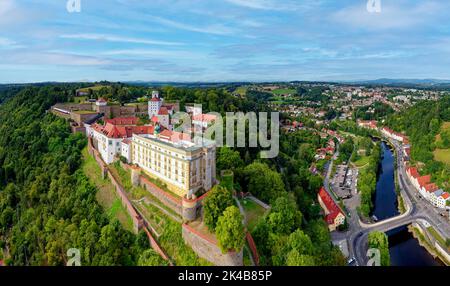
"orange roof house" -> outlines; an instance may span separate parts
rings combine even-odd
[[[318,199],[321,206],[324,210],[326,215],[325,218],[330,230],[331,231],[335,230],[339,225],[344,224],[345,220],[345,216],[341,210],[325,189],[326,188],[322,187],[319,192],[318,195]]]

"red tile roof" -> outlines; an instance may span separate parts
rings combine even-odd
[[[168,115],[169,113],[167,108],[165,107],[161,107],[158,113],[158,115]]]
[[[360,125],[361,124],[365,126],[367,126],[371,128],[377,128],[377,121],[371,120],[373,121],[360,121]]]
[[[97,132],[101,133],[109,138],[117,138],[115,139],[124,138],[131,138],[133,134],[153,134],[154,132],[154,126],[124,126],[114,125],[110,123],[108,123],[104,126],[96,124],[95,124],[91,127]]]
[[[420,177],[420,173],[419,175],[417,168],[413,167],[409,167],[407,171],[408,171],[413,178],[417,178]]]
[[[153,102],[159,102],[162,100],[160,98],[154,97],[150,100]]]
[[[136,117],[120,117],[122,118],[107,119],[106,118],[105,123],[109,123],[115,125],[135,125],[138,123],[139,119]]]
[[[424,187],[426,191],[431,193],[439,189],[439,188],[435,183],[431,183],[431,184],[424,185],[426,186]]]
[[[208,114],[200,114],[193,117],[193,121],[210,122],[214,121],[218,118],[214,115]]]
[[[383,127],[383,130],[391,134],[395,133],[394,132],[393,130],[387,127]]]
[[[184,133],[171,131],[166,129],[160,133],[160,137],[164,139],[168,140],[172,142],[187,141],[191,141],[191,137],[188,134]]]
[[[424,187],[425,185],[429,184],[431,180],[431,176],[429,175],[424,176],[420,177],[417,179],[420,187]]]
[[[158,123],[159,120],[157,116],[154,115],[151,119],[152,122],[154,123]]]
[[[328,224],[334,224],[334,222],[337,216],[341,213],[342,213],[340,209],[335,202],[331,197],[326,191],[324,187],[322,187],[319,192],[319,195],[326,208],[329,213],[326,215],[325,219]]]
[[[449,198],[450,198],[450,194],[446,192],[442,194],[441,197],[446,200]]]

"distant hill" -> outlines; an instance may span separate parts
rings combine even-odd
[[[351,82],[351,83],[368,85],[366,84],[379,85],[414,85],[421,86],[450,85],[450,80],[430,79],[396,79],[382,78],[380,79],[373,80],[359,81],[355,81]]]

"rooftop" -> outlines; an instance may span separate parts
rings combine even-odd
[[[319,195],[326,208],[329,213],[326,215],[325,220],[326,220],[328,224],[334,224],[334,221],[337,216],[341,213],[342,214],[341,210],[340,209],[335,202],[331,197],[326,191],[324,187],[322,187],[319,192]]]
[[[135,125],[138,123],[139,119],[136,117],[123,117],[121,118],[107,119],[106,118],[105,123],[109,123],[115,125]]]

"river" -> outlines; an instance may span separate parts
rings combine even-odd
[[[395,156],[386,142],[382,141],[381,146],[381,160],[379,168],[379,173],[376,188],[376,194],[374,200],[374,209],[373,214],[380,220],[382,220],[399,215],[397,197],[395,190],[395,174],[394,170],[395,164]],[[408,232],[407,227],[405,226],[387,232],[389,239],[391,262],[391,266],[435,266],[440,265],[424,248],[420,246],[417,240],[413,238],[412,234]]]
[[[379,168],[379,172],[376,187],[376,193],[374,201],[374,209],[373,213],[379,220],[383,220],[389,218],[399,215],[397,197],[395,190],[394,174],[394,168],[395,158],[392,152],[387,144],[383,141],[381,144],[381,156],[382,156]]]

